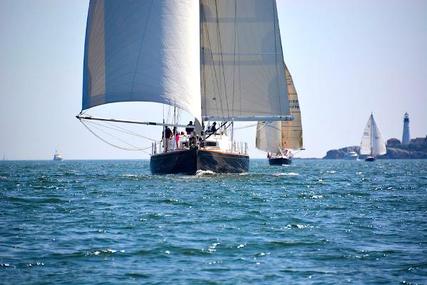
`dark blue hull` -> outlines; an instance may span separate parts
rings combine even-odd
[[[208,170],[217,173],[239,173],[248,172],[249,168],[249,156],[243,155],[219,152],[213,151],[193,149],[194,150],[189,150],[175,151],[166,153],[158,154],[151,156],[150,167],[152,174],[183,174],[194,175],[199,170]]]
[[[280,157],[282,158],[270,158],[269,161],[269,165],[288,165],[292,163],[292,160],[290,158],[286,158]]]

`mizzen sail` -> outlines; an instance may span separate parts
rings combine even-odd
[[[91,0],[89,6],[85,48],[82,110],[99,105],[116,102],[141,101],[162,103],[175,106],[187,111],[199,119],[201,115],[200,82],[200,41],[199,18],[199,2],[194,0],[116,1]]]
[[[263,116],[285,116],[289,114],[289,108],[286,85],[284,81],[285,72],[281,41],[276,4],[276,0],[229,0],[225,1],[209,0],[201,0],[200,20],[201,38],[201,73],[202,113],[204,117],[213,117],[217,119],[228,120],[238,117]]]

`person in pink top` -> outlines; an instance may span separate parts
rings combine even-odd
[[[178,131],[175,135],[176,147],[177,148],[179,148],[179,145],[180,135]]]

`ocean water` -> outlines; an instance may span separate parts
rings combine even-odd
[[[131,283],[142,284],[335,284],[427,284],[427,160],[377,161],[373,163],[352,161],[295,160],[292,166],[270,167],[265,160],[252,160],[250,173],[242,175],[220,175],[205,173],[195,176],[150,176],[148,161],[40,161],[0,162],[0,283],[7,284],[89,284],[104,284]]]

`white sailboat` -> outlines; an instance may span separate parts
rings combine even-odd
[[[360,146],[360,155],[367,155],[366,161],[374,161],[377,156],[386,154],[387,153],[385,142],[375,121],[372,112],[366,126],[363,133]]]
[[[303,149],[303,142],[302,129],[301,114],[297,92],[290,73],[285,64],[285,74],[286,78],[290,113],[295,119],[291,121],[262,122],[258,122],[257,126],[256,141],[256,146],[258,149],[268,152],[269,165],[277,165],[290,164],[292,161],[294,151]]]
[[[133,1],[91,0],[89,6],[85,47],[82,110],[77,118],[83,122],[91,120],[160,126],[165,130],[162,142],[153,143],[150,167],[153,174],[183,173],[194,174],[198,170],[210,170],[216,172],[246,172],[250,168],[246,144],[235,142],[233,131],[234,121],[285,121],[293,118],[289,113],[288,95],[285,80],[285,72],[276,4],[276,0],[175,0]],[[195,117],[195,125],[199,126],[211,121],[221,121],[219,129],[212,133],[202,133],[200,128],[190,126],[190,131],[174,143],[168,127],[182,128],[187,126],[176,122],[151,122],[101,118],[89,115],[91,107],[118,102],[134,102],[138,101],[161,103],[186,112]]]

